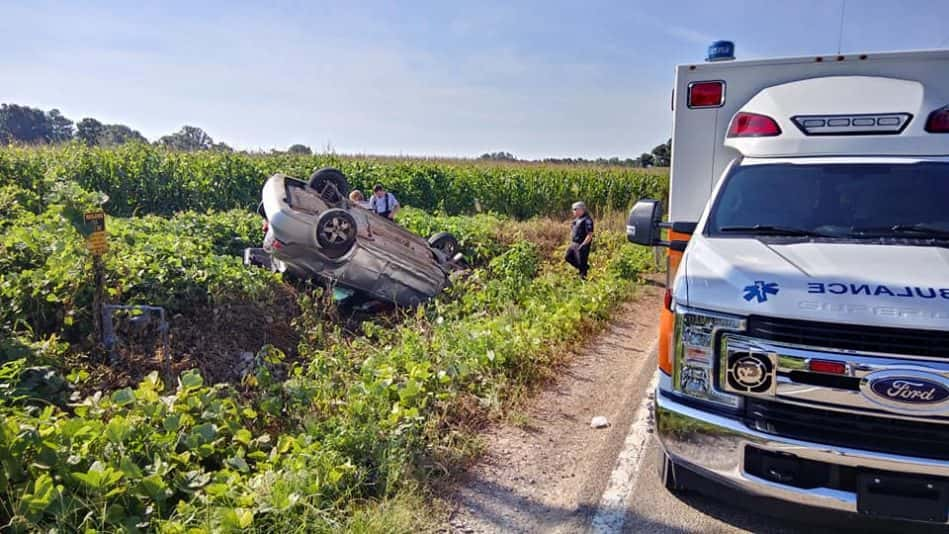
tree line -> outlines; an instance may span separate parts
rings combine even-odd
[[[44,145],[78,141],[88,146],[112,147],[129,143],[150,144],[149,140],[138,131],[124,124],[106,124],[94,118],[87,117],[75,122],[64,116],[57,108],[46,111],[21,105],[0,103],[0,144]],[[666,143],[658,145],[649,152],[634,158],[546,158],[538,162],[550,164],[591,165],[641,168],[646,167],[664,167],[670,165],[672,148],[670,138]],[[172,150],[189,152],[207,150],[230,152],[234,150],[223,142],[215,142],[213,138],[199,127],[185,125],[179,131],[159,138],[151,144]],[[509,152],[502,151],[482,154],[478,159],[496,161],[525,162]],[[294,144],[287,149],[287,153],[294,155],[313,155],[311,148],[302,144]],[[270,153],[281,153],[277,149]]]
[[[87,117],[75,122],[64,116],[57,108],[47,111],[15,104],[0,104],[0,144],[4,145],[13,143],[31,145],[56,144],[77,140],[89,146],[101,146],[106,147],[122,145],[130,142],[148,144],[149,140],[138,131],[122,124],[106,124],[96,119]],[[232,151],[230,147],[224,143],[216,143],[203,129],[193,126],[183,126],[179,131],[159,138],[152,144],[175,150],[186,151],[213,150]]]
[[[578,158],[547,158],[535,161],[552,164],[587,165],[628,167],[636,168],[657,167],[667,167],[671,164],[672,142],[670,138],[667,142],[654,147],[651,152],[645,152],[635,158],[623,158],[617,157],[592,159]],[[500,151],[482,154],[478,159],[492,161],[499,161],[520,162],[533,160],[521,160],[509,152]]]

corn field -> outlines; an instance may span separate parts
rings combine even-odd
[[[50,148],[0,148],[0,185],[30,190],[42,198],[59,179],[74,182],[86,190],[103,192],[111,198],[105,208],[113,217],[149,214],[167,215],[186,210],[203,211],[253,208],[259,200],[260,190],[267,177],[278,172],[305,179],[318,167],[337,166],[349,177],[352,187],[368,191],[376,183],[383,183],[403,204],[448,215],[494,212],[521,219],[539,215],[566,215],[572,202],[583,199],[595,212],[626,209],[641,197],[664,198],[669,179],[665,170],[526,164],[492,164],[460,160],[443,161],[380,159],[320,155],[256,154],[216,152],[182,153],[134,143],[114,148],[90,148],[77,143]]]

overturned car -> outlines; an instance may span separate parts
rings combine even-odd
[[[334,286],[352,290],[370,298],[386,301],[402,306],[412,306],[433,297],[448,285],[448,277],[461,257],[455,237],[446,232],[440,232],[427,241],[411,233],[390,220],[355,204],[348,199],[349,185],[345,175],[337,169],[325,168],[315,171],[308,183],[282,174],[274,174],[265,184],[258,212],[265,220],[265,238],[262,248],[245,250],[245,263],[265,266],[301,277],[321,279]]]

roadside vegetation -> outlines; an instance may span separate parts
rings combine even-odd
[[[438,163],[338,160],[321,156],[253,156],[215,153],[181,154],[136,144],[113,150],[81,147],[0,150],[0,524],[5,531],[289,531],[376,530],[425,520],[414,515],[428,482],[471,456],[471,433],[482,420],[499,414],[634,292],[640,275],[654,267],[651,252],[624,244],[621,216],[605,219],[598,234],[590,279],[582,283],[560,260],[568,227],[558,218],[518,218],[559,214],[580,194],[599,211],[623,208],[640,196],[662,194],[664,176],[627,171],[468,166]],[[339,164],[358,185],[382,181],[413,207],[400,212],[400,223],[423,237],[442,229],[455,233],[472,268],[439,297],[424,306],[370,317],[344,317],[324,287],[241,265],[240,251],[261,241],[260,219],[252,210],[265,176],[277,170],[301,176],[324,164]],[[172,366],[166,370],[154,351],[123,352],[117,362],[98,359],[92,350],[91,261],[76,225],[83,211],[101,202],[106,192],[110,250],[104,258],[109,302],[155,304],[166,308],[172,324]]]

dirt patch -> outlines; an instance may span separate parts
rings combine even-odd
[[[638,298],[621,309],[615,319],[603,333],[580,351],[560,371],[558,377],[510,419],[516,423],[507,423],[488,428],[483,434],[484,452],[482,460],[457,478],[448,501],[453,511],[445,530],[455,532],[572,532],[582,530],[599,501],[633,415],[628,397],[638,393],[632,385],[642,373],[651,373],[654,369],[647,360],[656,335],[657,313],[661,300],[662,288],[644,285]],[[589,425],[593,416],[605,416],[611,424],[607,429],[594,429]]]
[[[205,379],[211,382],[236,382],[248,365],[246,353],[255,353],[264,345],[271,344],[291,357],[295,356],[298,337],[291,324],[292,319],[299,314],[293,289],[283,284],[272,304],[250,303],[230,304],[204,310],[197,314],[173,318],[171,342],[175,356],[175,364],[179,366],[195,366],[200,369]]]
[[[570,241],[572,219],[558,219],[546,217],[517,222],[515,225],[505,226],[500,232],[499,241],[510,244],[518,240],[525,240],[535,244],[544,257],[557,261],[561,261],[563,250]],[[593,216],[596,232],[613,231],[625,234],[626,222],[626,216],[624,212],[612,211],[605,214]]]
[[[523,240],[536,244],[543,257],[554,259],[559,257],[557,251],[568,243],[570,236],[570,220],[558,220],[550,218],[538,218],[520,222],[501,232],[500,241],[507,243],[512,243],[518,240]]]
[[[281,350],[291,359],[296,356],[298,335],[292,324],[293,319],[299,315],[295,290],[292,285],[283,284],[278,286],[272,301],[234,303],[203,307],[169,318],[171,360],[168,366],[171,376],[177,376],[184,370],[198,368],[207,383],[231,382],[237,384],[252,362],[254,356],[262,346],[269,344]],[[87,383],[93,388],[109,390],[134,385],[152,371],[164,372],[161,351],[155,344],[155,335],[141,342],[128,340],[117,347],[113,363],[93,366],[90,370],[92,379]]]

